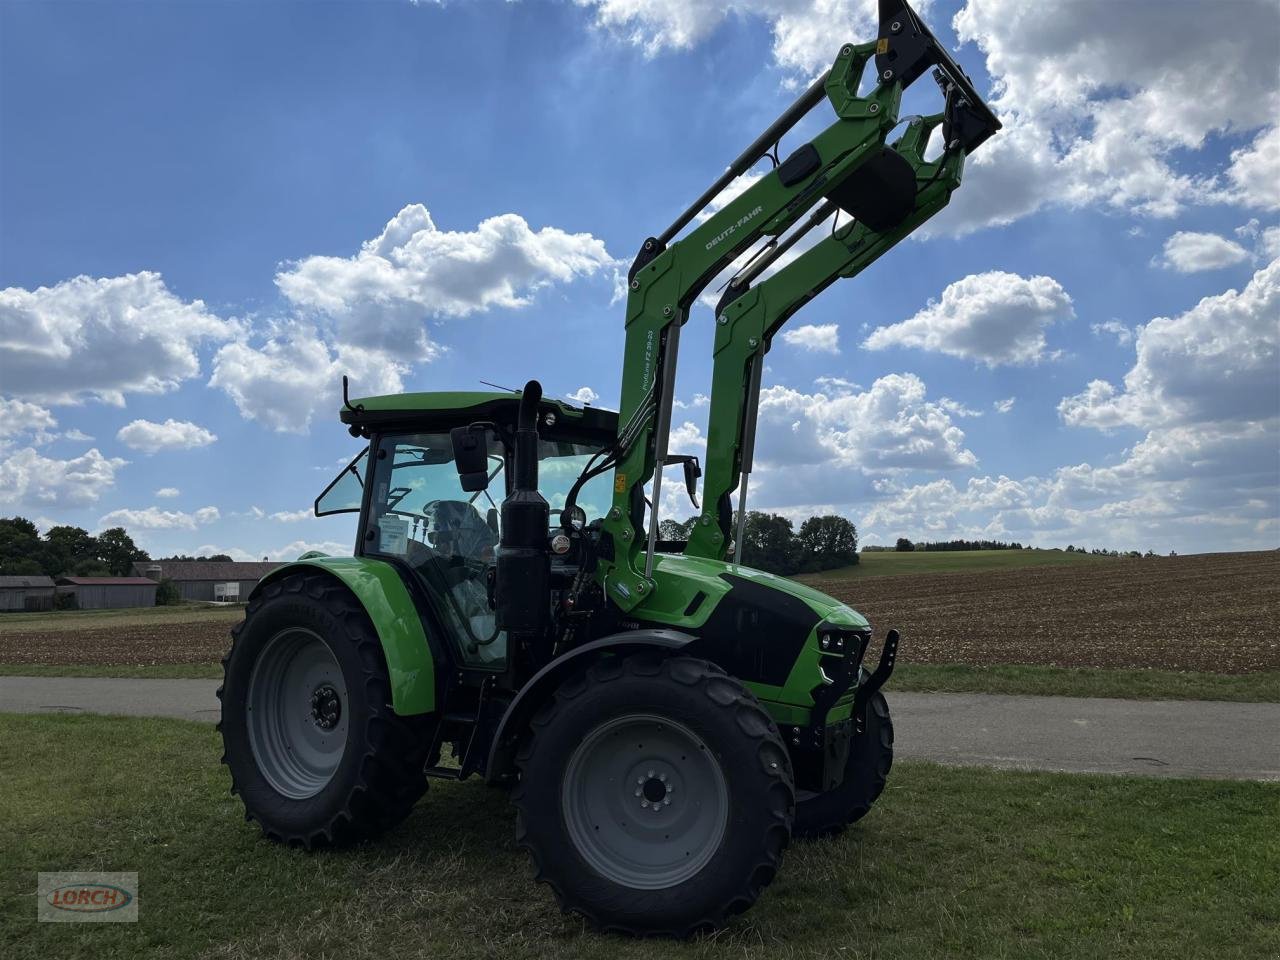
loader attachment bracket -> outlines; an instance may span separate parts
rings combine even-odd
[[[880,31],[876,49],[876,69],[882,80],[896,79],[906,88],[933,65],[937,67],[936,79],[947,97],[945,134],[948,150],[954,143],[968,154],[1001,128],[1001,124],[976,91],[971,80],[905,0],[879,0]]]

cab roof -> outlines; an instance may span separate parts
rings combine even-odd
[[[518,391],[445,391],[384,395],[353,399],[339,410],[339,418],[354,434],[367,436],[376,430],[449,428],[479,421],[491,421],[501,424],[514,425],[521,395]],[[609,443],[616,437],[617,417],[616,412],[590,407],[579,407],[562,400],[544,397],[539,405],[539,428],[550,436],[574,436]],[[553,414],[553,423],[547,423],[547,414]]]

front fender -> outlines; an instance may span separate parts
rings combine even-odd
[[[296,562],[287,564],[271,572],[254,587],[251,598],[266,584],[281,579],[302,568],[323,571],[343,583],[363,606],[380,640],[388,668],[394,712],[401,715],[411,715],[433,712],[436,707],[435,673],[434,662],[423,626],[413,600],[396,570],[387,562],[363,557],[334,557],[307,553]]]
[[[527,727],[535,712],[567,676],[580,670],[597,657],[605,655],[627,655],[647,650],[672,653],[683,648],[695,639],[690,635],[670,629],[642,629],[613,634],[576,647],[548,663],[524,684],[503,715],[493,739],[485,771],[486,780],[491,783],[501,781],[513,772],[515,748],[520,735]]]

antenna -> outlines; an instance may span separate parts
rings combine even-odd
[[[484,385],[508,392],[515,393],[519,393],[520,391],[483,380],[479,380],[478,382]]]

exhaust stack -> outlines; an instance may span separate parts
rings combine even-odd
[[[527,637],[532,649],[539,650],[549,620],[550,560],[548,551],[549,523],[549,504],[538,491],[538,407],[542,397],[542,386],[534,379],[526,384],[521,397],[515,439],[513,489],[501,506],[502,532],[496,559],[494,605],[498,629]]]

